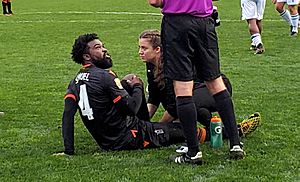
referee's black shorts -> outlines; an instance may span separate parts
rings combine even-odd
[[[189,15],[185,15],[165,14],[162,21],[162,40],[164,71],[165,77],[173,80],[184,81],[188,81],[195,80],[196,77],[206,81],[212,80],[219,77],[220,75],[219,53],[217,36],[213,19],[210,17],[197,17]]]

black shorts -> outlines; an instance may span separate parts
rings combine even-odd
[[[170,145],[169,140],[169,129],[167,124],[165,123],[152,122],[140,120],[136,118],[134,118],[138,120],[138,122],[136,122],[135,126],[131,127],[128,132],[129,132],[131,136],[129,140],[131,142],[126,142],[127,144],[119,149],[122,150],[132,150],[139,149],[152,148],[156,148]]]
[[[212,80],[218,78],[220,75],[219,52],[217,35],[215,29],[214,20],[210,17],[197,17],[189,15],[181,15],[167,14],[163,16],[162,25],[162,40],[164,71],[165,76],[173,80],[184,81],[190,81],[199,78],[206,81]]]

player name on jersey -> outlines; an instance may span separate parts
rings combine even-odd
[[[77,85],[77,83],[81,80],[88,81],[89,81],[89,77],[90,73],[79,73],[76,78],[75,80]]]

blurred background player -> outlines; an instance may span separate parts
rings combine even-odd
[[[214,20],[215,21],[215,25],[216,27],[220,26],[220,20],[217,6],[216,6],[214,2],[213,7],[213,12],[211,16]],[[211,0],[214,1],[219,1],[217,0]]]
[[[261,38],[262,30],[262,22],[265,6],[266,0],[241,0],[242,18],[242,20],[246,20],[248,24],[248,26],[249,32],[251,36],[251,45],[250,49],[255,51],[255,54],[260,54],[264,53],[265,50],[262,41],[262,36]]]
[[[215,26],[217,27],[220,26],[220,20],[217,6],[213,6],[213,11],[212,15],[211,15],[215,22]]]
[[[299,19],[298,8],[299,0],[272,0],[272,1],[275,5],[276,10],[277,10],[282,18],[289,24],[291,28],[290,31],[290,35],[293,36],[297,36],[298,32],[298,27]],[[289,11],[287,11],[284,7],[286,3],[288,6]]]
[[[13,14],[11,8],[11,0],[2,0],[3,15],[10,16]]]

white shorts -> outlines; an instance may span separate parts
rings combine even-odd
[[[254,19],[261,20],[263,19],[264,10],[265,8],[266,0],[241,0],[242,18],[242,20]],[[296,0],[298,1],[300,0]]]
[[[277,0],[278,3],[286,3],[288,5],[298,5],[299,4],[299,0]],[[299,12],[298,11],[298,13],[299,13]]]

